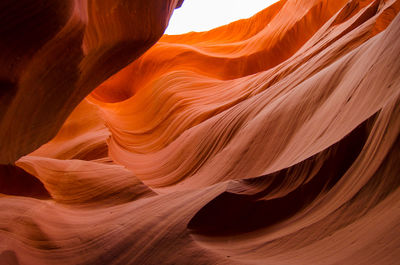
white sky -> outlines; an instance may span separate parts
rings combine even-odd
[[[169,25],[164,34],[174,35],[186,33],[192,31],[206,31],[229,23],[241,19],[250,17],[270,5],[279,1],[277,0],[184,0],[182,7],[175,10],[170,20]]]

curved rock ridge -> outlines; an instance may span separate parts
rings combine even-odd
[[[0,164],[14,163],[21,156],[31,152],[54,136],[70,113],[87,94],[109,77],[141,55],[161,37],[167,25],[174,8],[183,2],[179,0],[152,0],[144,2],[140,1],[110,0],[99,1],[89,0],[62,0],[58,1],[44,0],[39,3],[34,0],[24,0],[20,1],[4,0],[0,5],[0,62],[1,66],[0,71]]]
[[[340,5],[336,2],[312,1],[292,1],[286,3],[282,1],[248,20],[239,21],[206,33],[193,33],[175,36],[166,36],[139,59],[108,80],[93,92],[89,99],[103,109],[106,122],[112,134],[109,144],[110,155],[114,160],[130,169],[148,185],[157,188],[178,184],[205,186],[231,179],[249,178],[273,172],[295,164],[327,148],[347,135],[362,122],[381,109],[397,91],[397,87],[390,85],[398,78],[392,40],[388,41],[388,32],[376,35],[388,26],[399,8],[398,2],[362,1]],[[293,42],[294,47],[290,58],[281,63],[274,62],[275,67],[264,67],[255,74],[247,74],[255,63],[247,64],[249,58],[272,64],[271,56],[280,57],[274,47],[284,48]],[[251,36],[229,42],[232,30],[248,35],[247,28],[254,28],[260,28]],[[227,79],[224,73],[216,71],[233,72],[240,68],[240,77]],[[113,102],[119,94],[113,93],[117,89],[129,97]],[[308,25],[318,24],[323,24],[310,35]],[[226,46],[235,48],[233,52],[220,51]],[[253,45],[263,47],[262,53]],[[217,59],[223,60],[223,66],[218,64]],[[292,15],[294,9],[298,12],[297,17]],[[265,23],[263,29],[257,24]],[[260,44],[264,38],[266,45]],[[189,44],[183,44],[188,39]]]
[[[395,265],[400,259],[400,62],[400,0],[282,0],[251,17],[205,32],[160,37],[174,8],[181,5],[183,1],[83,1],[50,3],[37,6],[27,0],[23,4],[5,3],[0,18],[10,22],[8,26],[0,26],[14,46],[0,44],[6,52],[0,57],[6,90],[1,94],[0,119],[1,136],[0,197],[0,264],[274,264],[348,264]],[[75,69],[70,60],[79,64],[78,79],[70,82],[69,73]],[[25,20],[6,14],[13,10],[25,15]],[[33,39],[29,50],[22,44]],[[22,38],[18,34],[31,31],[31,35]],[[81,56],[79,60],[71,52],[75,49]],[[56,58],[54,70],[47,70]],[[39,30],[49,23],[55,27]],[[28,21],[38,22],[27,29]],[[81,32],[79,41],[72,36]]]

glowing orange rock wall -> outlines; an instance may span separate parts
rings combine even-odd
[[[46,138],[29,136],[37,142],[26,147],[22,140],[15,148],[10,144],[2,149],[6,162],[19,153],[14,150],[33,150],[12,164],[0,166],[0,260],[12,264],[291,264],[396,264],[400,258],[400,165],[400,114],[400,40],[400,1],[367,0],[361,1],[288,0],[279,2],[253,16],[207,32],[163,37],[143,55],[102,83],[113,72],[125,65],[119,59],[129,48],[106,55],[114,71],[99,70],[102,78],[87,79],[86,93],[97,87],[88,97],[69,95],[70,107],[45,115],[47,104],[34,105],[43,112],[40,120],[54,119],[63,124],[55,138],[33,151]],[[77,14],[97,17],[92,30],[103,31],[104,35],[87,33],[82,50],[95,47],[105,38],[119,39],[129,35],[116,17],[111,31],[104,29],[101,13],[114,9],[106,4],[102,9],[85,9],[76,4]],[[150,21],[147,28],[136,29],[141,34],[164,30]],[[137,58],[150,44],[141,50],[128,51],[129,59]],[[52,123],[46,132],[48,137],[59,128]],[[28,127],[37,123],[28,116],[22,116]],[[141,8],[160,7],[154,0]],[[48,74],[52,79],[61,82],[63,76]],[[5,120],[13,118],[12,111],[4,114]],[[65,122],[60,116],[70,114]],[[14,109],[3,104],[2,109]],[[171,9],[180,3],[171,3]]]
[[[0,73],[1,98],[0,115],[0,163],[12,163],[20,157],[34,150],[53,137],[69,114],[78,103],[100,83],[138,57],[161,37],[173,10],[180,1],[176,0],[165,1],[161,0],[141,1],[107,0],[103,1],[85,0],[63,0],[59,1],[45,0],[39,3],[33,0],[11,1],[6,0],[1,3],[0,47],[1,51],[0,62],[1,66]]]

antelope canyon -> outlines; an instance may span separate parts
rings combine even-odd
[[[0,8],[0,265],[107,264],[209,264],[244,265],[248,264],[283,265],[397,265],[400,258],[400,0],[281,0],[250,17],[203,32],[191,32],[179,35],[163,35],[174,10],[182,5],[183,0],[18,0],[1,0]]]

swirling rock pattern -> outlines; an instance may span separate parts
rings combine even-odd
[[[178,1],[93,1],[43,5],[32,9],[27,1],[25,9],[10,2],[4,7],[30,13],[29,18],[37,22],[28,29],[24,20],[15,20],[6,12],[0,14],[7,21],[15,21],[4,30],[14,46],[2,44],[2,83],[6,89],[1,95],[1,152],[3,164],[0,168],[0,264],[311,264],[397,264],[400,259],[400,136],[400,40],[400,0],[282,0],[252,17],[210,31],[173,36],[165,35],[156,43]],[[70,60],[79,62],[78,83],[69,83],[68,75],[74,71]],[[23,32],[33,32],[25,37],[37,41],[27,50],[18,45],[28,40],[17,38]],[[83,25],[79,41],[73,38],[77,21]],[[76,50],[85,56],[75,59],[72,50]],[[134,23],[145,18],[150,19],[140,26]],[[50,12],[52,20],[38,14]],[[51,21],[53,28],[39,29]]]
[[[102,1],[88,0],[62,0],[58,1],[46,0],[24,0],[20,1],[4,0],[0,5],[0,50],[0,95],[1,99],[0,114],[0,163],[11,163],[42,145],[53,137],[76,105],[100,83],[138,57],[161,37],[173,10],[181,0],[152,0],[148,1],[106,0]]]

